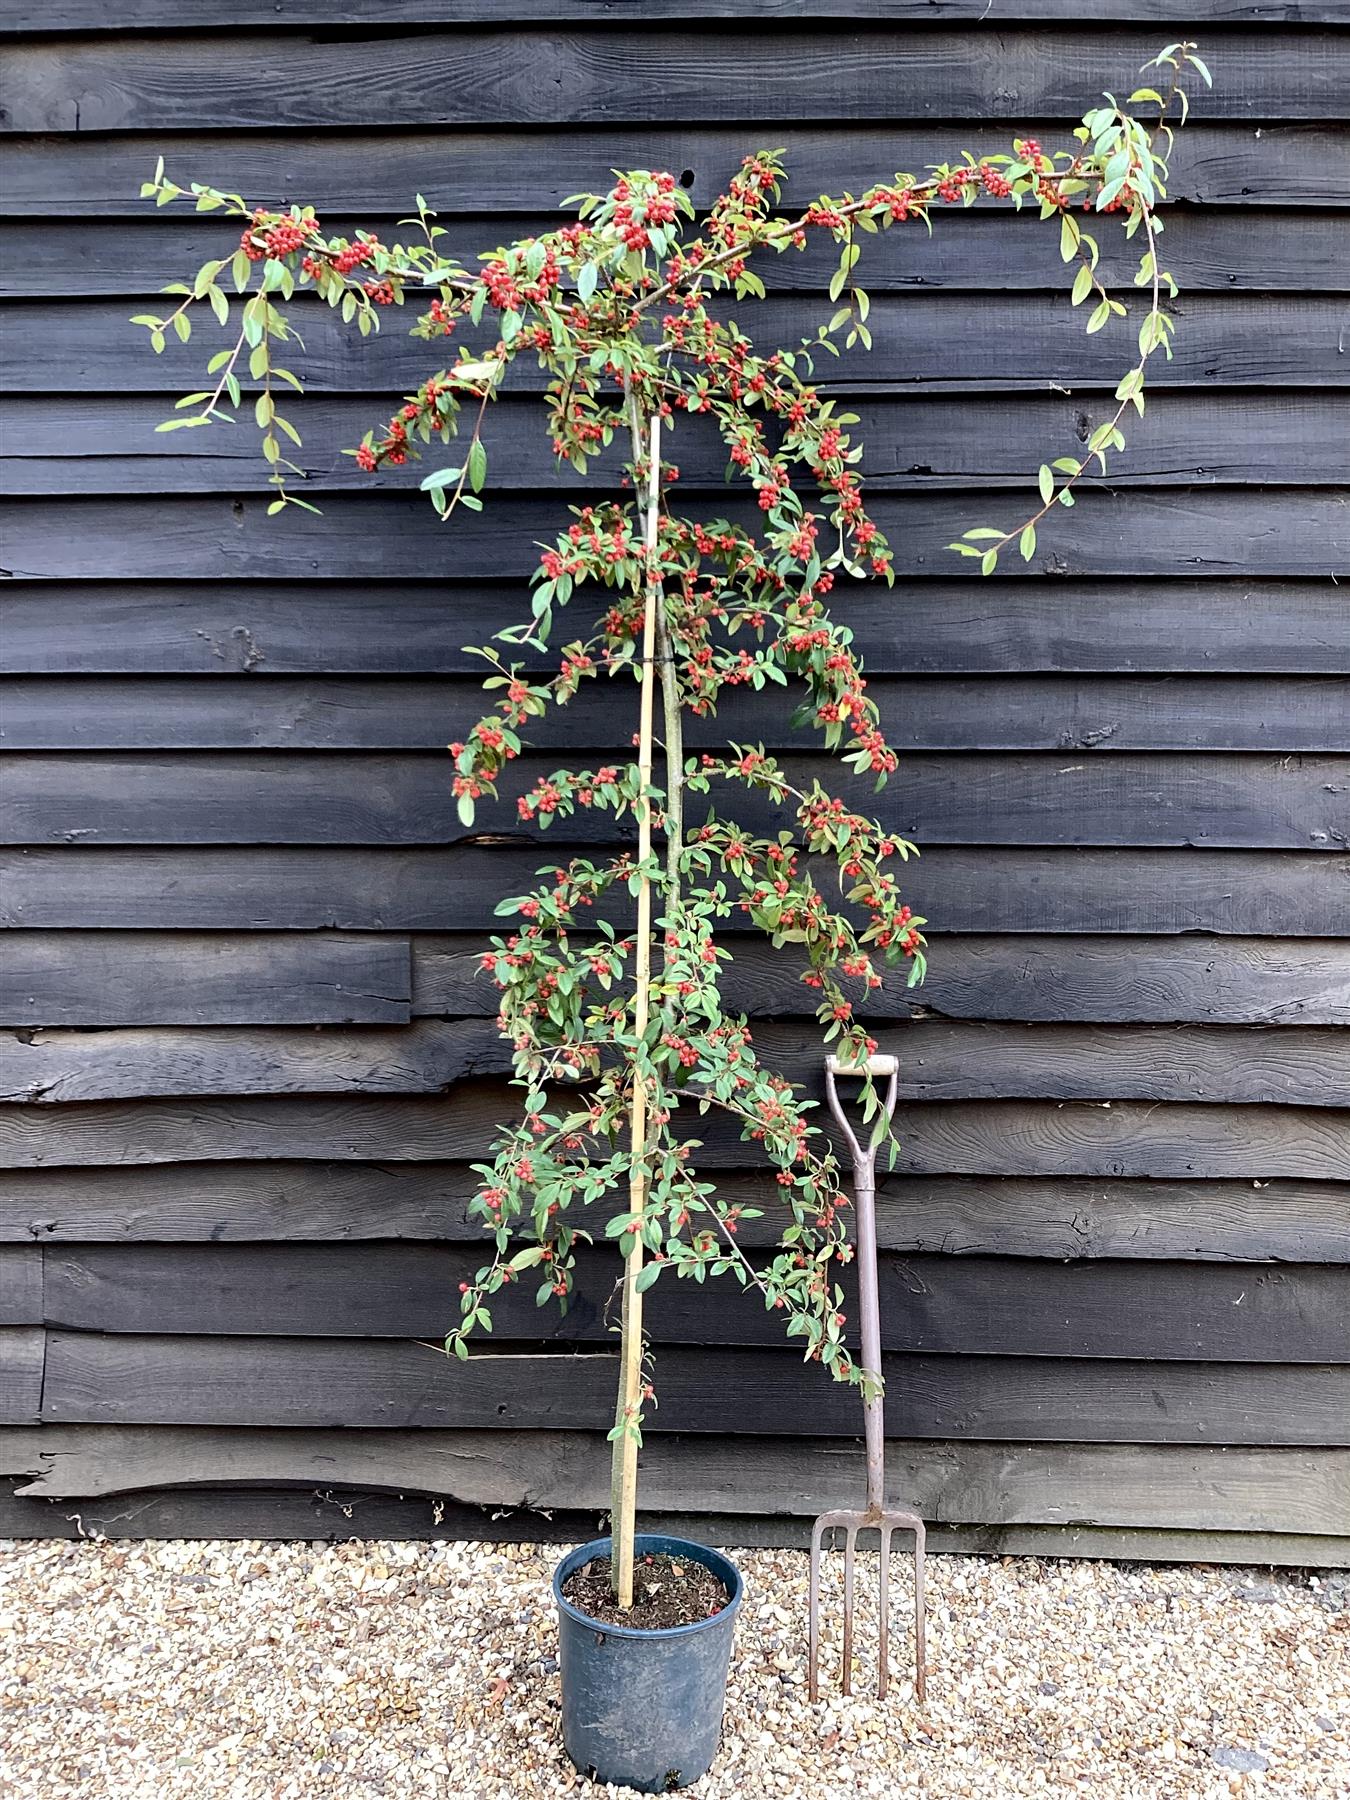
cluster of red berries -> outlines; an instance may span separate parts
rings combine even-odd
[[[318,220],[304,219],[293,214],[277,217],[260,208],[255,210],[250,221],[241,234],[240,246],[250,263],[270,258],[283,258],[302,248],[318,229]]]
[[[652,189],[636,196],[628,182],[621,179],[612,192],[615,203],[612,220],[630,250],[643,250],[651,243],[648,227],[670,225],[676,218],[675,183],[673,175],[662,171],[653,177]]]
[[[332,259],[332,266],[339,275],[345,276],[355,269],[373,261],[381,247],[375,239],[360,239],[339,249]]]
[[[443,301],[438,298],[432,301],[425,321],[429,328],[433,328],[432,335],[447,336],[454,331],[455,321],[448,311]]]

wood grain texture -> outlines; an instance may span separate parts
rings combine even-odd
[[[16,219],[0,226],[0,297],[134,295],[157,289],[220,253],[222,223],[175,210],[149,218],[142,215],[123,223],[91,218]],[[1166,261],[1187,293],[1343,291],[1347,284],[1346,259],[1337,242],[1343,219],[1333,210],[1247,206],[1198,212],[1174,206],[1159,211],[1165,228]],[[1013,216],[979,208],[940,215],[933,235],[891,231],[863,245],[868,292],[933,288],[990,292],[1062,290],[1065,276],[1054,239]],[[567,221],[568,211],[511,213],[455,212],[442,215],[441,252],[467,266],[508,232],[515,238],[542,234]],[[760,273],[770,290],[824,293],[838,258],[828,244],[811,239],[802,251],[764,259]],[[397,220],[406,210],[397,187],[390,185],[375,208],[350,218],[324,211],[325,229],[350,236],[356,228],[379,228],[386,239],[398,239]],[[1139,262],[1134,246],[1114,231],[1102,240],[1102,277],[1112,289],[1131,282]],[[788,198],[803,185],[795,179],[797,157],[790,144]],[[424,187],[442,178],[440,163],[417,176]],[[79,143],[66,139],[59,150],[78,157]]]
[[[1076,117],[1112,66],[1128,79],[1156,49],[1156,29],[923,29],[901,34],[868,26],[826,38],[789,26],[776,33],[774,58],[762,59],[762,39],[742,24],[712,30],[652,27],[639,37],[583,27],[535,35],[527,58],[511,29],[467,28],[452,34],[408,34],[383,38],[374,61],[368,41],[295,36],[281,61],[269,35],[29,43],[11,49],[5,129],[11,132],[138,131],[327,127],[338,116],[349,129],[372,125],[586,125],[680,119],[788,122],[818,118],[825,81],[836,120],[997,119],[1016,114]],[[1207,118],[1323,121],[1347,117],[1347,52],[1335,34],[1287,26],[1272,42],[1220,27],[1205,34],[1217,85],[1203,97]]]
[[[0,503],[0,522],[13,575],[32,580],[305,579],[335,568],[354,579],[423,578],[445,553],[446,536],[423,495],[330,495],[322,517],[302,516],[280,531],[265,522],[265,491],[260,473],[258,490],[243,498],[10,501]],[[1032,564],[1008,563],[1005,578],[1135,576],[1160,578],[1323,577],[1350,552],[1350,510],[1340,495],[1318,489],[1263,490],[1259,497],[1230,490],[1194,489],[1178,494],[1090,491],[1044,535]],[[932,575],[953,583],[964,576],[962,560],[946,547],[974,521],[1019,519],[1011,497],[992,494],[881,496],[871,512],[894,546],[896,573],[905,580]],[[539,540],[550,542],[567,516],[560,503],[512,498],[457,528],[456,570],[464,579],[525,578],[537,564]],[[725,505],[719,495],[717,515],[741,517],[741,504]]]
[[[900,750],[1205,750],[1350,751],[1350,679],[1275,676],[908,678],[872,674],[868,683],[890,741]],[[458,678],[363,679],[354,677],[227,679],[123,677],[108,678],[0,677],[0,747],[12,750],[444,750],[448,741],[462,740],[487,705],[479,682]],[[792,729],[792,708],[805,694],[794,685],[786,696],[734,692],[720,705],[715,719],[693,720],[686,741],[695,749],[753,740],[773,749],[810,749],[817,740],[809,728]],[[633,699],[627,675],[620,686],[595,684],[529,734],[551,752],[613,749],[615,708]]]
[[[954,1176],[883,1176],[878,1197],[878,1240],[884,1250],[908,1254],[1279,1262],[1350,1263],[1350,1186],[1330,1181]],[[0,1241],[26,1244],[367,1242],[372,1240],[485,1244],[481,1224],[467,1213],[478,1179],[464,1162],[347,1163],[276,1161],[12,1169],[0,1172]],[[717,1182],[725,1199],[764,1209],[762,1220],[745,1220],[742,1240],[751,1248],[772,1242],[776,1222],[768,1178],[727,1172]]]
[[[121,1336],[49,1332],[42,1419],[62,1423],[484,1428],[605,1430],[612,1407],[614,1356],[600,1351],[544,1353],[498,1348],[459,1365],[428,1344],[330,1339]],[[1350,1368],[998,1357],[887,1356],[887,1426],[899,1437],[1005,1440],[1342,1447],[1350,1440]],[[660,1359],[662,1430],[718,1434],[729,1427],[765,1435],[857,1436],[858,1397],[782,1351],[749,1350],[735,1354],[672,1347]]]
[[[410,1018],[410,961],[407,940],[335,935],[255,934],[235,938],[166,936],[139,933],[125,937],[96,934],[9,936],[0,946],[0,1019],[12,1026],[115,1025],[147,1016],[162,1024],[220,1024],[243,1020],[257,1024],[405,1024]]]
[[[30,1325],[14,1326],[0,1325],[0,1425],[27,1425],[37,1423],[40,1415],[46,1338],[43,1329]]]
[[[998,296],[917,292],[876,295],[869,316],[874,348],[821,359],[816,375],[821,391],[840,393],[895,385],[932,393],[1045,391],[1049,387],[1112,391],[1136,354],[1137,321],[1086,337],[1083,318],[1062,290],[1058,294]],[[128,315],[156,305],[151,295],[144,301],[12,301],[6,308],[10,326],[0,350],[0,375],[7,390],[18,394],[139,392],[174,396],[199,386],[206,358],[228,340],[208,321],[185,346],[172,336],[163,354],[152,354],[144,327],[130,325]],[[1177,320],[1173,360],[1150,369],[1149,392],[1198,385],[1260,389],[1305,385],[1345,386],[1350,378],[1338,349],[1343,308],[1336,295],[1234,296],[1200,293],[1166,303]],[[363,341],[324,304],[302,295],[288,311],[305,344],[293,359],[308,392],[370,395],[353,409],[355,443],[367,424],[388,415],[388,396],[410,389],[446,363],[443,350],[412,339],[394,325]],[[771,294],[739,322],[763,350],[794,342],[831,314],[823,295],[812,307],[794,295]],[[508,393],[542,392],[547,377],[523,362],[505,380]],[[945,347],[955,339],[963,346],[958,360]],[[1147,421],[1126,437],[1146,434]]]
[[[39,1244],[0,1244],[0,1327],[34,1326],[43,1324],[43,1249]]]
[[[1104,1176],[1117,1178],[1345,1180],[1350,1174],[1350,1115],[1344,1108],[1021,1102],[928,1103],[906,1116],[896,1169],[906,1175]],[[445,1096],[411,1098],[282,1096],[16,1106],[0,1109],[0,1153],[14,1169],[213,1160],[434,1161],[473,1159],[485,1155],[512,1103],[505,1088],[467,1081]],[[745,1146],[710,1120],[704,1123],[699,1164],[711,1170],[746,1168]]]
[[[9,148],[0,215],[147,218],[138,190],[162,153],[172,175],[242,192],[258,204],[308,202],[331,214],[351,210],[376,215],[400,212],[419,189],[442,214],[555,210],[575,191],[606,191],[614,168],[663,167],[679,174],[697,206],[709,207],[762,130],[740,125],[685,123],[668,113],[637,128],[601,123],[582,132],[555,126],[526,131],[426,128],[346,134],[285,129],[276,119],[246,135],[155,128],[108,137],[71,134],[16,138]],[[1350,174],[1350,139],[1336,123],[1263,124],[1259,139],[1249,125],[1194,117],[1177,140],[1168,189],[1173,200],[1222,206],[1345,207]],[[1007,150],[1012,135],[1033,135],[1056,147],[1069,141],[1064,120],[1034,116],[1011,96],[999,120],[968,119],[947,128],[878,119],[865,128],[810,119],[793,124],[771,141],[787,145],[790,161],[789,203],[858,187],[860,162],[866,176],[884,179],[969,148],[977,156]],[[1075,117],[1101,84],[1100,60],[1071,109]]]
[[[902,1058],[901,1103],[1015,1097],[1072,1100],[1142,1100],[1334,1106],[1350,1093],[1350,1032],[1324,1028],[1255,1032],[1225,1027],[1045,1025],[924,1018],[887,1031],[877,1022],[888,1008],[870,1012],[882,1051]],[[49,1104],[174,1095],[349,1093],[434,1094],[469,1076],[511,1073],[510,1047],[489,1017],[420,1021],[412,1027],[341,1030],[214,1027],[158,1030],[0,1032],[0,1104]],[[768,1066],[815,1091],[824,1049],[819,1025],[812,1021],[759,1024],[754,1032],[758,1055]],[[779,1013],[805,1009],[789,988],[782,1000],[761,994],[762,1010]],[[732,1007],[745,999],[730,979],[722,987]],[[489,990],[481,1004],[491,1010],[496,996]]]
[[[371,19],[359,0],[212,0],[187,18],[175,0],[125,0],[114,15],[91,0],[63,0],[59,11],[19,0],[0,23],[0,36],[71,34],[231,28],[359,28],[366,35]],[[384,30],[415,25],[551,24],[628,22],[612,0],[510,0],[503,6],[488,0],[383,0],[378,21]],[[770,22],[852,21],[933,24],[949,20],[978,23],[988,17],[984,0],[761,0],[757,14]],[[1196,24],[1343,23],[1343,12],[1335,0],[1194,0],[1187,17]],[[744,19],[744,6],[735,0],[663,0],[644,6],[644,19],[661,22],[690,20],[735,21]],[[1174,23],[1171,0],[1103,0],[1094,15],[1104,23]],[[1019,22],[1080,22],[1083,16],[1075,0],[1018,0],[1014,15]]]
[[[1350,673],[1350,613],[1336,584],[1324,576],[1296,583],[1271,580],[1045,581],[907,581],[893,592],[860,583],[840,610],[873,672],[939,674],[1227,672],[1263,675]],[[223,581],[216,583],[7,583],[0,585],[0,657],[14,674],[371,674],[417,677],[478,672],[462,646],[489,638],[512,603],[511,591],[490,586],[456,587],[450,601],[443,583]],[[893,624],[896,602],[903,604],[910,628],[903,646],[897,644]]]
[[[879,1268],[882,1339],[890,1352],[1262,1363],[1350,1363],[1350,1268],[1091,1259],[1069,1263],[1001,1258],[886,1255]],[[43,1263],[40,1298],[43,1324],[76,1331],[240,1337],[279,1332],[289,1338],[438,1339],[458,1320],[458,1289],[484,1261],[486,1249],[414,1245],[149,1245],[70,1247],[0,1246],[0,1285],[6,1262],[15,1262],[15,1300],[32,1310],[33,1295],[23,1288],[23,1259]],[[777,1314],[766,1312],[760,1297],[721,1280],[707,1289],[667,1275],[648,1290],[645,1328],[653,1345],[759,1346],[797,1356]],[[603,1249],[578,1255],[575,1294],[566,1314],[535,1306],[534,1282],[502,1293],[493,1304],[494,1338],[612,1346],[613,1257]],[[856,1295],[846,1281],[846,1309],[856,1329]]]
[[[224,426],[167,439],[156,430],[170,412],[168,400],[148,395],[13,396],[0,401],[0,492],[9,496],[226,493],[257,487],[259,449],[251,431]],[[1083,443],[1116,406],[1108,394],[908,397],[893,392],[845,398],[861,420],[856,437],[867,447],[863,470],[871,493],[941,490],[958,483],[1029,490],[1038,455],[1081,454]],[[1144,429],[1130,432],[1126,450],[1111,462],[1112,487],[1273,484],[1342,485],[1350,475],[1350,457],[1337,427],[1342,405],[1335,394],[1232,390],[1210,394],[1188,390],[1154,395]],[[295,457],[313,492],[408,490],[408,470],[392,468],[365,475],[347,453],[376,419],[378,403],[358,396],[315,395],[297,398],[286,413],[305,438]],[[497,406],[489,426],[489,489],[495,493],[553,488],[576,492],[610,486],[620,478],[620,445],[594,460],[585,478],[553,459],[530,399],[510,395]],[[673,438],[685,489],[721,489],[726,467],[725,449],[701,419],[683,420]]]
[[[29,1477],[15,1492],[23,1499],[76,1499],[181,1485],[332,1486],[428,1494],[475,1506],[604,1510],[604,1439],[586,1432],[362,1431],[53,1425],[0,1430],[0,1471]],[[929,1524],[1068,1524],[1140,1528],[1156,1524],[1161,1495],[1172,1529],[1280,1530],[1313,1534],[1350,1534],[1350,1453],[1338,1449],[1283,1452],[1241,1447],[1028,1445],[894,1439],[887,1444],[888,1503],[919,1512]],[[702,1439],[650,1432],[643,1450],[643,1501],[646,1508],[812,1518],[822,1507],[853,1505],[862,1473],[860,1447],[840,1440]]]
[[[524,846],[364,849],[282,847],[0,850],[0,923],[30,928],[313,929],[325,927],[433,931],[472,924],[491,930],[493,906],[502,893],[527,891],[540,862],[538,849]],[[987,847],[976,850],[932,846],[911,873],[911,898],[944,933],[1252,934],[1281,938],[1335,938],[1342,933],[1350,885],[1350,857],[1319,853]],[[423,1010],[446,1010],[428,958],[419,960]],[[1153,977],[1148,968],[1139,973],[1145,990]]]
[[[1217,753],[1195,758],[1114,753],[1108,757],[1069,749],[1057,754],[907,756],[900,777],[875,798],[868,782],[840,780],[827,758],[785,754],[780,765],[798,786],[828,773],[839,791],[893,830],[922,844],[1181,846],[1343,851],[1350,837],[1350,758]],[[449,758],[441,755],[331,755],[295,751],[284,754],[214,752],[188,756],[36,755],[0,758],[0,842],[12,845],[80,841],[86,844],[456,844],[481,840],[485,826],[461,824],[451,790]],[[608,845],[632,837],[631,821],[579,810],[547,842]],[[558,765],[543,753],[521,756],[500,786],[505,805]],[[751,831],[776,831],[787,821],[764,795],[737,796],[736,815]],[[529,843],[543,834],[513,823],[505,835]]]

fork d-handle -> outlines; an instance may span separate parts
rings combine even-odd
[[[832,1055],[825,1064],[829,1107],[851,1150],[854,1173],[856,1221],[855,1229],[859,1291],[862,1368],[868,1391],[864,1401],[864,1429],[866,1452],[867,1509],[879,1515],[884,1507],[884,1403],[881,1392],[882,1364],[875,1208],[876,1148],[862,1145],[845,1111],[837,1089],[837,1076],[887,1075],[888,1081],[883,1107],[888,1123],[893,1114],[898,1090],[898,1058],[875,1055],[865,1064],[843,1065]]]

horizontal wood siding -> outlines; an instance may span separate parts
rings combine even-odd
[[[198,343],[152,358],[126,316],[220,243],[212,221],[135,200],[151,166],[388,229],[424,191],[458,255],[558,223],[562,198],[624,166],[668,166],[704,206],[748,148],[786,144],[796,196],[839,189],[1030,130],[1053,142],[1102,85],[1120,90],[1176,16],[1166,0],[1025,0],[994,22],[982,0],[687,0],[680,6],[389,0],[379,13],[333,0],[128,0],[116,9],[60,0],[7,12],[6,182],[0,196],[0,648],[0,1531],[322,1536],[583,1530],[603,1507],[614,1362],[598,1253],[567,1319],[506,1303],[493,1341],[461,1369],[436,1348],[479,1251],[472,1168],[514,1100],[479,963],[500,896],[526,887],[544,846],[507,811],[464,830],[450,800],[445,746],[476,714],[474,643],[499,628],[569,502],[614,472],[559,478],[538,431],[538,377],[522,369],[497,409],[489,512],[444,533],[401,471],[360,479],[342,452],[428,364],[397,329],[357,347],[323,310],[308,309],[302,463],[325,516],[264,521],[265,491],[247,432],[154,433],[201,363]],[[863,582],[845,603],[902,769],[872,806],[921,845],[908,896],[933,921],[931,979],[915,994],[889,979],[870,1014],[902,1064],[900,1157],[878,1194],[892,1498],[930,1518],[938,1548],[1335,1564],[1350,1556],[1350,465],[1345,428],[1350,41],[1330,0],[1203,0],[1186,15],[1216,76],[1175,154],[1164,258],[1181,281],[1176,348],[1113,476],[1043,534],[1035,563],[978,583],[944,548],[969,523],[1010,515],[1041,457],[1078,449],[1111,408],[1128,338],[1082,334],[1054,249],[1033,226],[982,207],[879,240],[866,266],[876,347],[821,372],[859,414],[879,520],[896,543],[900,598]],[[804,1519],[860,1490],[857,1399],[807,1370],[752,1299],[670,1282],[650,1295],[661,1404],[646,1451],[646,1507],[718,1541],[800,1541]],[[793,959],[734,933],[726,986],[770,1058],[809,1088],[819,1081],[820,1039]],[[750,328],[762,342],[796,339],[825,305],[831,259],[819,249],[775,266]],[[613,748],[628,687],[582,694],[516,776]],[[740,696],[693,739],[763,738],[809,778],[825,764],[776,712]],[[744,1205],[772,1207],[772,1186],[734,1135],[709,1127],[703,1161]],[[677,433],[684,489],[721,513],[722,448],[695,420]],[[1134,252],[1104,232],[1104,271],[1128,293]],[[746,1220],[747,1254],[766,1252],[772,1219]]]

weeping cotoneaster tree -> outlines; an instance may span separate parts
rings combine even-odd
[[[895,581],[891,550],[864,503],[853,417],[816,386],[821,359],[869,342],[867,294],[854,277],[868,237],[898,225],[927,230],[943,208],[1001,201],[1050,225],[1091,333],[1128,311],[1103,285],[1094,229],[1105,214],[1139,242],[1137,350],[1116,391],[1118,407],[1081,450],[1040,465],[1036,504],[1012,526],[973,525],[951,549],[991,572],[1006,554],[1032,557],[1040,524],[1122,445],[1125,415],[1143,412],[1146,365],[1171,349],[1158,244],[1174,103],[1185,120],[1184,74],[1209,75],[1190,44],[1171,45],[1155,61],[1158,84],[1093,108],[1063,150],[1015,139],[1008,153],[937,165],[781,214],[781,154],[751,154],[703,221],[669,173],[624,172],[605,196],[578,196],[575,223],[487,253],[473,272],[446,260],[433,214],[419,197],[413,242],[326,235],[312,207],[252,208],[240,195],[168,182],[160,165],[145,197],[245,218],[237,249],[204,264],[167,317],[139,316],[157,351],[208,311],[224,334],[203,391],[187,396],[161,431],[204,426],[251,403],[276,492],[269,513],[299,505],[298,431],[281,406],[302,381],[283,364],[300,338],[286,304],[309,290],[368,336],[391,306],[420,305],[412,332],[444,361],[353,454],[363,471],[403,464],[435,445],[453,449],[420,483],[443,520],[484,503],[490,410],[514,361],[533,358],[546,374],[545,424],[556,456],[578,471],[617,443],[629,491],[576,508],[536,567],[528,611],[485,646],[487,711],[453,750],[453,787],[464,824],[497,790],[534,724],[596,680],[628,680],[637,706],[615,731],[616,760],[515,786],[518,817],[544,828],[588,810],[630,821],[624,850],[542,869],[540,887],[497,908],[516,923],[486,954],[525,1107],[500,1134],[473,1206],[496,1250],[465,1289],[447,1347],[462,1358],[500,1289],[528,1277],[543,1304],[573,1291],[577,1247],[598,1215],[622,1256],[621,1352],[613,1440],[613,1582],[621,1606],[631,1604],[636,1475],[645,1400],[643,1294],[664,1272],[704,1280],[730,1271],[838,1379],[857,1381],[838,1276],[850,1256],[836,1161],[794,1085],[759,1060],[745,1016],[725,1005],[726,923],[751,924],[796,955],[826,1040],[847,1063],[876,1049],[856,1010],[892,963],[923,979],[925,922],[905,905],[896,871],[915,848],[816,780],[800,785],[757,743],[686,756],[684,721],[711,715],[728,689],[780,687],[848,773],[882,785],[896,767],[848,629],[830,610],[841,580]],[[764,354],[729,313],[765,292],[756,264],[815,238],[837,245],[830,314],[810,340]],[[776,1255],[751,1261],[736,1240],[742,1216],[701,1173],[688,1115],[723,1113],[774,1169],[782,1216]],[[744,498],[726,517],[676,503],[669,440],[700,414],[725,445],[728,479]],[[863,1101],[879,1132],[885,1126],[869,1084]]]

